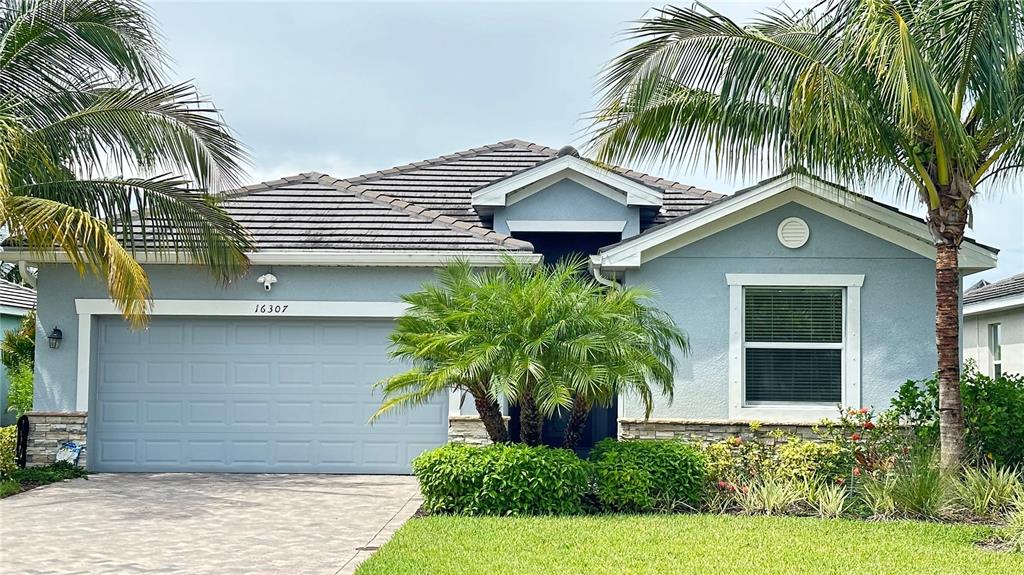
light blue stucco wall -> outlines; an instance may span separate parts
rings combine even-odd
[[[203,269],[188,266],[157,265],[146,267],[152,287],[154,299],[199,299],[271,301],[398,301],[401,294],[414,291],[433,278],[433,271],[425,268],[362,268],[273,266],[272,271],[280,281],[267,293],[254,279],[272,269],[265,266],[255,266],[249,274],[226,287],[219,286]],[[84,280],[70,266],[49,264],[40,267],[38,285],[38,319],[34,410],[70,411],[75,409],[78,335],[78,318],[75,307],[75,298],[106,298],[105,286],[88,275]],[[60,327],[64,336],[63,343],[58,350],[48,349],[44,330]]]
[[[689,335],[692,354],[679,360],[674,403],[658,402],[652,418],[728,419],[729,289],[726,282],[726,273],[797,274],[863,274],[865,278],[861,294],[862,405],[886,408],[895,389],[908,378],[924,378],[936,369],[934,338],[934,267],[933,261],[800,205],[791,203],[645,263],[641,269],[628,272],[624,282],[630,285],[643,284],[659,291],[657,305],[669,313]],[[784,218],[793,216],[804,218],[810,229],[810,238],[804,246],[795,250],[782,247],[777,238],[777,226]],[[634,400],[622,400],[622,417],[643,417],[643,411]]]
[[[596,192],[572,180],[564,179],[515,203],[503,208],[497,208],[494,214],[493,229],[501,233],[510,234],[507,221],[512,220],[592,220],[616,220],[627,222],[623,231],[623,239],[638,234],[640,218],[639,208],[626,206]]]

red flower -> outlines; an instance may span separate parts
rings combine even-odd
[[[860,441],[861,437],[862,436],[858,433],[854,433],[851,435],[851,439],[854,441]]]
[[[874,423],[870,421],[866,421],[863,426],[865,430],[871,430],[875,428],[875,424]]]
[[[852,471],[853,476],[857,477],[861,475],[861,471],[859,467],[854,467]]]
[[[846,484],[845,483],[845,479],[841,477],[836,479],[836,483],[840,485]]]
[[[720,489],[723,489],[727,487],[729,485],[724,481],[718,481],[718,483],[717,484]]]
[[[859,413],[863,414],[867,414],[869,411],[869,409],[865,407],[862,407],[859,411]]]

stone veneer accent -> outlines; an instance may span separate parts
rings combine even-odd
[[[488,435],[482,421],[478,415],[449,415],[448,443],[460,443],[474,445],[486,445],[491,443]],[[510,418],[505,415],[504,419],[507,424]]]
[[[86,442],[87,412],[27,412],[30,424],[26,454],[26,467],[36,467],[52,464],[61,443],[71,441],[84,446]],[[83,449],[79,463],[84,467],[86,454]]]
[[[732,436],[742,436],[748,439],[752,434],[749,421],[713,420],[660,419],[619,419],[619,439],[675,439],[698,440],[705,443],[720,441]],[[813,423],[784,423],[760,423],[758,433],[762,436],[776,429],[810,440],[818,439],[812,430]]]

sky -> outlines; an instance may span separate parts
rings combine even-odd
[[[596,106],[594,83],[603,65],[629,45],[621,35],[631,22],[660,2],[371,2],[187,2],[162,0],[151,4],[170,56],[173,80],[192,80],[221,109],[225,120],[251,151],[253,183],[313,170],[345,178],[515,137],[556,148],[568,144],[584,147],[585,114]],[[1024,272],[1024,186],[1019,181],[1013,190],[992,188],[975,199],[973,239],[1001,249],[998,268],[969,277],[968,284],[981,278],[993,280]],[[657,175],[723,193],[730,193],[774,174],[735,175],[716,172],[714,166],[698,165],[653,170]],[[760,10],[782,6],[779,0],[705,0],[711,7],[740,22],[748,21]],[[884,188],[859,191],[920,215],[919,207],[901,204]],[[797,9],[811,0],[788,0],[787,5]]]

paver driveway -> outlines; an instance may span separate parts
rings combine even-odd
[[[145,573],[217,573],[346,574],[354,571],[356,564],[371,553],[360,548],[380,546],[419,507],[420,499],[414,478],[391,476],[174,474],[95,474],[88,479],[47,486],[0,501],[0,572],[26,574],[49,573],[116,574]]]

